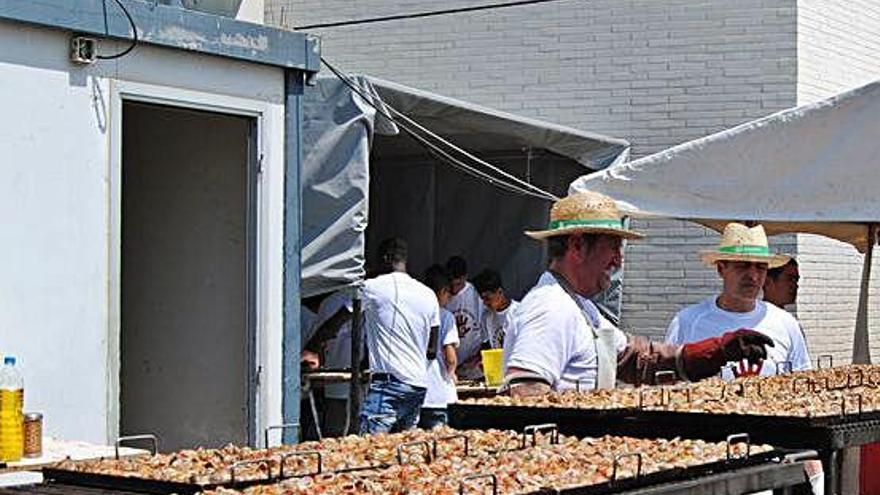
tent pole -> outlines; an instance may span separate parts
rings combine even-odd
[[[871,364],[869,341],[868,320],[868,299],[870,276],[873,253],[873,247],[876,241],[877,225],[872,223],[868,227],[868,242],[864,260],[859,300],[854,337],[852,361],[855,364]]]

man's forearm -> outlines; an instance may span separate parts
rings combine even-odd
[[[628,336],[629,340],[626,348],[618,354],[617,371],[618,379],[635,385],[646,384],[655,384],[655,374],[660,371],[674,371],[677,379],[682,379],[680,360],[680,345],[656,342],[640,336]]]

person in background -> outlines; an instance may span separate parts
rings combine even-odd
[[[457,359],[456,350],[459,340],[454,315],[443,307],[448,303],[451,289],[450,280],[443,267],[439,265],[433,265],[426,270],[422,281],[435,292],[440,308],[440,327],[438,335],[438,341],[441,347],[436,359],[429,362],[428,369],[428,381],[427,392],[422,407],[418,426],[423,429],[431,429],[448,423],[447,405],[457,401],[457,393],[455,388]]]
[[[625,334],[603,317],[589,298],[610,287],[612,273],[622,266],[622,239],[637,239],[644,236],[624,227],[615,201],[599,192],[586,191],[572,194],[555,202],[550,211],[550,222],[545,230],[525,232],[532,239],[546,240],[550,262],[548,268],[521,302],[514,316],[514,326],[505,343],[505,380],[512,396],[538,395],[584,386],[591,388],[604,378],[611,377],[634,384],[655,383],[657,371],[672,371],[680,379],[697,380],[716,375],[724,363],[746,359],[754,363],[766,357],[765,345],[773,345],[772,341],[760,333],[744,329],[728,332],[720,337],[685,345],[661,344],[640,336]]]
[[[393,238],[382,241],[379,247],[379,264],[376,277],[366,280],[363,287],[363,307],[365,319],[365,333],[372,379],[359,415],[359,434],[368,434],[403,430],[412,428],[417,424],[421,407],[426,394],[428,361],[436,358],[437,340],[440,324],[440,309],[435,293],[430,289],[407,274],[407,247],[403,240]]]
[[[775,268],[768,269],[765,281],[763,287],[763,300],[782,308],[795,303],[797,297],[800,277],[798,263],[793,257],[785,264]]]
[[[481,323],[484,334],[484,342],[490,348],[502,348],[506,336],[513,324],[513,316],[519,303],[508,298],[503,288],[501,276],[497,271],[486,269],[481,272],[474,278],[473,283],[485,307]]]
[[[468,269],[466,261],[460,256],[449,257],[445,265],[446,270],[451,280],[451,296],[446,308],[454,315],[459,334],[460,342],[457,355],[459,365],[457,373],[459,378],[469,380],[480,380],[483,376],[480,352],[483,340],[483,332],[480,326],[484,307],[479,295],[474,287],[468,280]]]

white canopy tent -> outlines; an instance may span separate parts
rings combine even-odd
[[[865,256],[853,351],[853,362],[870,363],[867,322],[867,300],[873,244],[876,240],[876,226],[880,219],[880,198],[877,193],[880,182],[880,82],[876,82],[819,102],[790,109],[630,162],[616,165],[578,179],[571,184],[571,191],[588,189],[604,193],[616,199],[623,212],[635,218],[663,217],[690,220],[718,230],[731,220],[756,221],[764,225],[769,234],[790,233],[810,233],[823,235],[852,244]]]

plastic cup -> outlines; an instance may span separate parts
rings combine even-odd
[[[489,386],[498,386],[502,384],[503,380],[503,350],[500,349],[481,350],[482,359],[482,363],[486,384]]]

